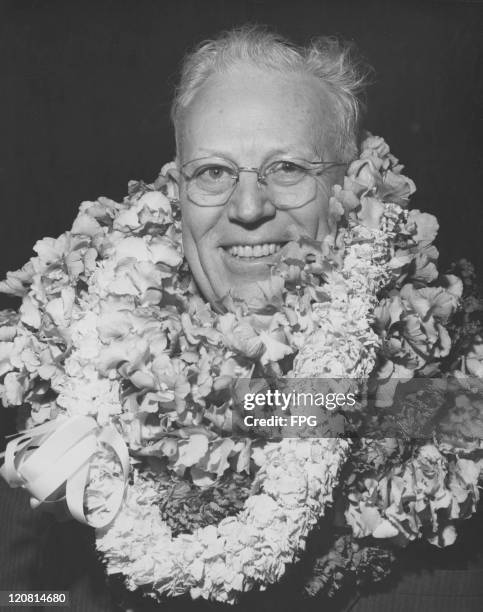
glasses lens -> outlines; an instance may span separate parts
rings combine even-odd
[[[317,191],[316,180],[310,173],[308,169],[304,167],[299,163],[288,161],[280,161],[270,165],[265,172],[265,180],[269,197],[278,208],[295,208],[303,206],[313,199],[314,199]]]
[[[236,170],[229,166],[219,162],[203,162],[195,161],[185,166],[184,171],[187,177],[187,193],[191,200],[198,205],[215,206],[224,204],[226,200],[229,196],[236,182]]]

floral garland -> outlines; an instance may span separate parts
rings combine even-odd
[[[400,446],[377,440],[353,444],[339,438],[284,439],[280,442],[255,441],[232,431],[239,378],[249,378],[254,370],[266,377],[341,379],[357,386],[371,374],[377,384],[376,407],[391,406],[398,382],[447,357],[452,343],[447,328],[461,296],[463,284],[454,274],[438,278],[434,241],[438,222],[430,215],[405,209],[414,186],[381,138],[370,136],[362,144],[360,158],[351,164],[342,185],[334,186],[329,208],[329,235],[320,243],[301,238],[275,267],[265,289],[273,308],[231,300],[228,313],[218,314],[199,296],[182,256],[180,215],[168,164],[154,184],[129,183],[129,196],[120,204],[104,198],[83,204],[71,230],[56,239],[43,239],[34,246],[38,256],[0,284],[1,291],[22,297],[20,313],[4,312],[0,332],[0,397],[6,406],[28,403],[27,429],[82,417],[95,420],[100,433],[113,426],[131,452],[131,478],[122,507],[113,522],[98,531],[97,547],[104,555],[108,573],[122,573],[130,590],[142,586],[154,596],[184,594],[233,603],[241,592],[276,582],[303,551],[308,534],[333,501],[336,486],[344,490],[345,518],[353,541],[370,536],[379,540],[420,537],[427,525],[424,513],[429,509],[432,541],[451,542],[456,520],[471,515],[477,502],[480,454],[469,455],[447,440],[445,448],[421,443],[408,460]],[[212,486],[228,471],[255,473],[252,493],[236,516],[175,536],[159,514],[156,478],[145,473],[145,459],[202,487]],[[106,511],[103,502],[115,485],[122,461],[103,447],[101,435],[96,450],[85,459],[91,470],[84,500],[92,524]],[[32,449],[28,446],[14,458],[17,474],[10,482],[31,489],[20,467]],[[483,358],[474,341],[465,360],[471,374],[476,372]],[[356,424],[367,417],[360,412],[345,417]],[[448,521],[438,521],[440,508],[449,508]],[[383,473],[379,467],[389,458],[393,471]]]
[[[330,502],[341,464],[347,453],[348,442],[337,439],[302,440],[285,439],[281,443],[269,445],[265,450],[265,460],[254,482],[257,493],[250,496],[240,514],[235,517],[226,517],[216,525],[211,525],[172,539],[171,530],[160,518],[157,506],[153,503],[157,498],[157,492],[152,483],[140,480],[129,488],[126,504],[106,533],[98,536],[97,546],[107,559],[109,572],[126,574],[128,588],[132,589],[152,583],[157,594],[179,595],[189,591],[193,598],[202,597],[230,603],[235,602],[237,594],[259,585],[265,586],[277,582],[284,574],[286,564],[294,562],[304,546],[305,539],[324,511],[325,505]]]

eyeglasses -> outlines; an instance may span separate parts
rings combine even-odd
[[[247,172],[256,174],[259,188],[264,188],[269,199],[279,209],[299,208],[311,201],[315,197],[321,174],[329,168],[346,164],[338,162],[308,161],[296,158],[284,159],[270,162],[260,168],[248,167],[240,167],[230,161],[223,158],[206,157],[193,160],[183,164],[180,171],[187,183],[187,196],[196,205],[204,207],[216,207],[225,205],[233,194],[239,181],[241,172]]]

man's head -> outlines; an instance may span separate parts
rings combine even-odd
[[[363,78],[350,58],[350,51],[332,39],[320,39],[306,49],[298,48],[277,36],[257,28],[245,28],[228,32],[216,40],[205,43],[186,60],[173,108],[173,119],[176,132],[178,172],[185,253],[195,278],[205,297],[214,303],[229,294],[250,298],[270,277],[271,266],[283,255],[284,245],[300,236],[321,239],[328,233],[327,214],[331,187],[344,173],[343,167],[319,162],[348,162],[356,156],[359,103],[356,96]]]

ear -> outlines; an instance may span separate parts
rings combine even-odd
[[[160,174],[160,178],[166,182],[166,179],[168,179],[168,197],[173,198],[171,199],[179,200],[179,185],[181,174],[180,170],[178,166],[177,161],[173,161],[166,164],[162,167]]]
[[[177,185],[179,188],[179,185],[181,174],[178,168],[174,167],[176,168],[170,168],[167,173],[167,176],[173,180]]]
[[[171,179],[178,185],[180,181],[181,175],[181,171],[178,158],[177,157],[174,161],[167,164],[163,167],[161,172],[167,176]]]

